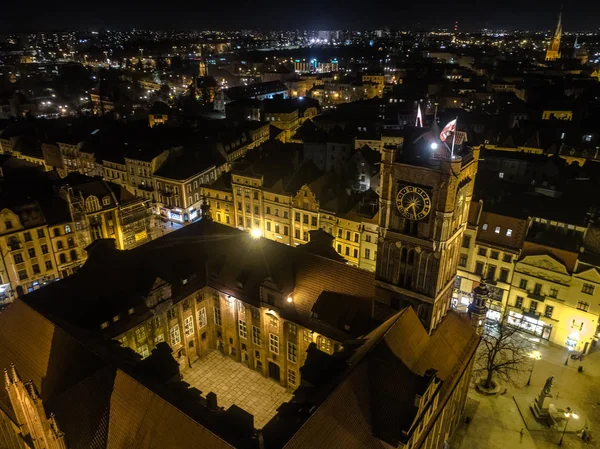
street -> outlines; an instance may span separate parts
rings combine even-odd
[[[600,447],[600,351],[586,355],[583,361],[569,359],[567,367],[565,363],[568,353],[565,348],[547,344],[533,343],[535,349],[541,352],[542,359],[535,362],[530,386],[526,386],[530,371],[531,363],[516,379],[516,386],[502,385],[501,392],[507,389],[506,393],[493,396],[482,395],[474,389],[475,378],[473,379],[463,418],[471,417],[471,422],[467,424],[463,421],[452,438],[450,447],[454,449],[486,449],[514,447],[545,449],[558,447],[563,428],[557,429],[546,428],[536,423],[528,405],[541,390],[548,376],[554,375],[553,397],[551,402],[561,409],[569,407],[579,415],[578,419],[570,419],[562,446],[566,448],[593,448]],[[587,426],[593,433],[593,441],[585,444],[577,432]],[[578,372],[578,366],[583,366],[583,372]],[[529,338],[524,334],[519,334],[521,338]]]

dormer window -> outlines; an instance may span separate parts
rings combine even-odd
[[[131,308],[128,310],[128,314],[131,315],[133,315],[135,310],[133,309],[135,308]]]
[[[12,221],[10,220],[5,220],[5,225],[6,229],[12,229],[13,227]]]
[[[112,322],[115,323],[119,321],[119,315],[117,315],[112,318]]]
[[[186,285],[188,283],[188,279],[186,278],[184,279],[182,279],[182,285]]]
[[[102,328],[100,329],[106,329],[108,327],[109,323],[107,322],[103,322],[100,327]]]

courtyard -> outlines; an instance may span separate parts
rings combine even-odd
[[[491,396],[482,395],[474,389],[474,382],[471,386],[462,422],[450,441],[450,449],[498,449],[503,448],[546,449],[558,447],[563,429],[552,429],[532,424],[531,412],[527,406],[540,391],[549,376],[555,375],[552,402],[563,408],[567,405],[579,414],[579,419],[569,421],[562,448],[581,449],[600,448],[600,350],[585,356],[583,361],[569,360],[566,366],[567,350],[547,343],[539,344],[534,347],[541,352],[543,358],[535,363],[530,386],[526,386],[531,364],[516,381],[516,385],[503,385],[502,394]],[[587,426],[593,432],[593,441],[586,444],[576,432]],[[578,372],[578,366],[583,366],[583,372]],[[464,422],[467,417],[471,419],[470,423]]]
[[[218,405],[226,409],[234,404],[248,412],[254,416],[254,425],[256,429],[261,429],[277,413],[277,409],[281,404],[290,400],[293,396],[286,388],[282,387],[274,381],[250,369],[246,366],[224,355],[220,351],[213,350],[192,365],[192,367],[183,373],[184,381],[201,391],[204,398],[211,391],[217,395]]]

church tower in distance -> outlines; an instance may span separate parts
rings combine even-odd
[[[562,13],[563,12],[559,13],[558,23],[554,34],[551,40],[548,48],[546,52],[545,61],[554,61],[559,59],[561,55],[560,54],[560,46],[562,31]]]
[[[427,131],[412,141],[405,140],[401,148],[384,148],[382,152],[379,236],[376,275],[377,297],[394,311],[412,306],[428,332],[436,328],[446,314],[450,305],[464,229],[466,226],[478,164],[479,150],[464,149],[453,156],[445,143],[440,142],[438,132]]]

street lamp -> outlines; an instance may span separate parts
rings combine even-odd
[[[577,419],[580,417],[569,407],[567,407],[566,411],[564,414],[566,418],[566,421],[564,429],[560,440],[558,444],[560,446],[562,446],[563,441],[570,418]]]
[[[541,352],[536,350],[529,353],[529,357],[532,359],[532,363],[530,373],[527,384],[529,387],[531,380],[534,367],[536,361],[541,359]]]
[[[262,235],[262,231],[258,228],[252,228],[250,233],[252,238],[255,239],[259,239]]]

